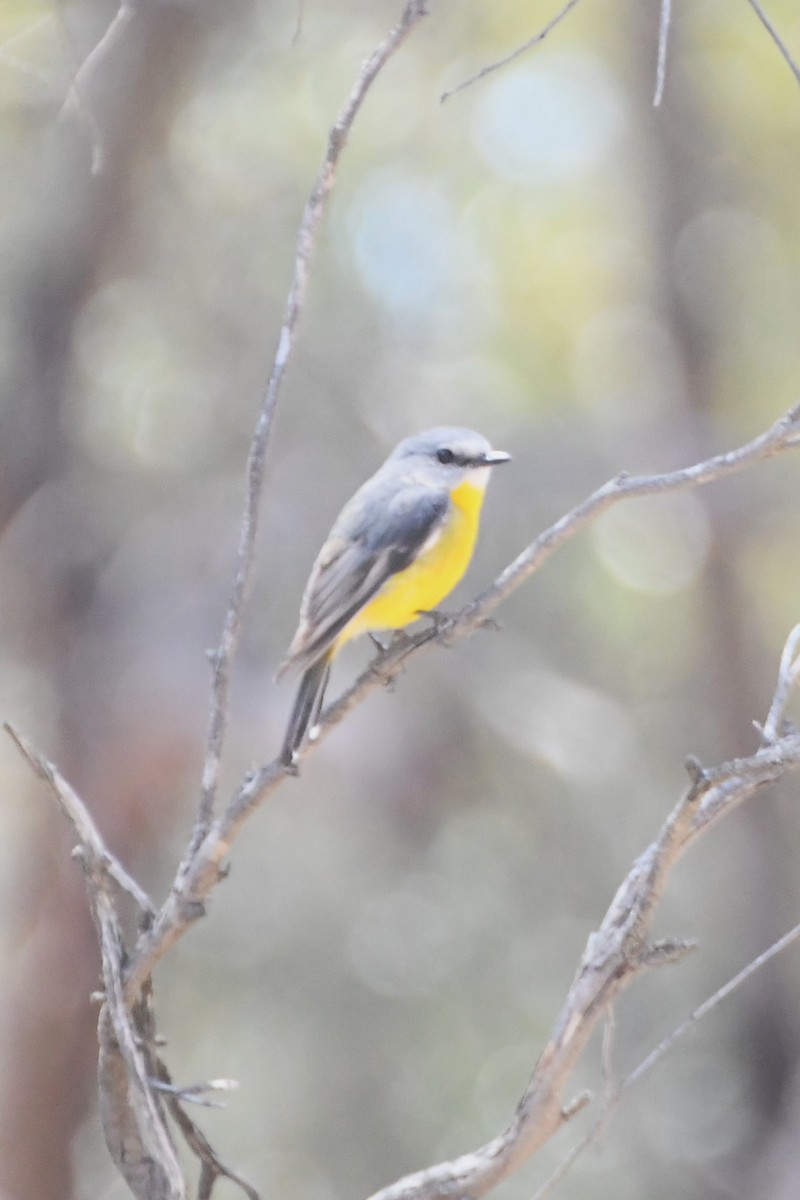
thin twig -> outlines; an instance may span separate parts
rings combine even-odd
[[[653,103],[653,107],[660,107],[662,100],[665,86],[667,55],[671,14],[671,0],[661,0],[657,60],[656,83]]]
[[[163,1078],[151,1077],[150,1083],[156,1090],[169,1094],[183,1103],[192,1103],[202,1107],[213,1108],[225,1108],[225,1101],[210,1099],[208,1093],[235,1090],[238,1086],[238,1081],[230,1079],[224,1079],[212,1080],[192,1085],[177,1085],[166,1082]]]
[[[606,1012],[603,1026],[601,1046],[601,1069],[604,1099],[607,1101],[615,1091],[613,1064],[613,1048],[616,1029],[615,1013],[613,1006],[609,1006]]]
[[[696,1024],[716,1007],[719,1003],[730,995],[774,958],[800,940],[800,925],[799,923],[748,964],[725,984],[698,1006],[637,1065],[625,1078],[620,1085],[614,1102],[617,1102],[622,1092],[640,1080],[672,1047],[681,1038]]]
[[[304,0],[296,0],[297,4],[297,14],[295,30],[293,35],[292,42],[293,45],[299,41],[302,35],[304,18]]]
[[[788,65],[798,83],[800,83],[800,67],[792,56],[777,30],[769,19],[758,0],[748,0],[748,1],[774,42],[780,53]]]
[[[786,642],[780,663],[778,683],[769,713],[761,731],[765,742],[769,743],[779,736],[790,697],[797,684],[800,673],[800,623],[793,628]]]
[[[539,32],[506,56],[485,66],[477,73],[451,89],[442,93],[440,97],[440,103],[444,103],[452,96],[470,87],[492,73],[508,65],[525,54],[538,44],[542,42],[548,35],[569,13],[579,2],[579,0],[567,0],[566,4],[556,14]]]
[[[610,480],[540,535],[500,574],[493,584],[443,626],[410,637],[404,645],[388,648],[321,716],[317,737],[302,749],[301,758],[315,751],[327,735],[369,694],[396,678],[409,658],[430,652],[439,641],[451,645],[480,628],[497,608],[559,549],[610,507],[629,498],[663,494],[707,485],[800,445],[800,404],[785,414],[765,432],[739,448],[680,470],[662,474],[638,476],[620,475]],[[128,995],[133,996],[156,964],[202,912],[202,902],[222,876],[221,865],[247,817],[288,778],[286,768],[277,759],[246,778],[196,850],[184,860],[185,867],[150,930],[141,934],[126,980]]]
[[[737,990],[750,978],[775,958],[800,940],[800,924],[798,924],[759,955],[696,1008],[641,1061],[622,1081],[612,1096],[607,1098],[603,1111],[587,1133],[575,1144],[549,1177],[535,1193],[532,1200],[544,1200],[564,1177],[575,1162],[595,1141],[626,1092],[656,1065],[680,1039],[723,1000]]]
[[[292,278],[272,371],[264,392],[250,450],[246,473],[246,498],[240,532],[235,575],[219,645],[210,656],[213,670],[211,707],[197,819],[179,877],[184,876],[212,821],[218,790],[227,719],[228,700],[232,663],[237,648],[245,605],[250,587],[267,449],[278,396],[292,353],[307,286],[310,263],[334,183],[338,163],[356,117],[376,76],[426,14],[425,0],[408,0],[397,25],[366,60],[346,101],[328,135],[326,149],[299,226]]]
[[[91,174],[99,175],[104,165],[104,149],[102,133],[97,116],[86,96],[89,80],[103,59],[119,46],[135,16],[135,10],[131,0],[121,0],[118,10],[102,37],[76,71],[59,116],[61,120],[73,109],[82,115],[88,126],[92,140]],[[63,17],[59,13],[62,36],[70,54],[74,59],[74,54]]]
[[[86,806],[53,764],[36,752],[23,736],[8,723],[4,723],[3,727],[38,777],[46,782],[56,799],[62,812],[74,830],[80,846],[89,852],[94,863],[122,890],[132,898],[144,916],[151,919],[155,914],[155,909],[148,895],[107,848]]]
[[[175,1087],[164,1063],[159,1059],[155,1064],[159,1077],[152,1082],[165,1094],[165,1102],[173,1119],[180,1130],[186,1142],[201,1164],[201,1173],[197,1196],[199,1200],[209,1200],[217,1179],[226,1178],[239,1188],[249,1200],[260,1200],[260,1194],[247,1180],[223,1163],[203,1133],[181,1106],[186,1099],[198,1100],[192,1093],[196,1089],[180,1089]],[[234,1081],[221,1080],[198,1086],[205,1089],[235,1086]]]
[[[580,1141],[576,1143],[532,1196],[532,1200],[546,1200],[546,1197],[550,1196],[555,1188],[566,1175],[574,1163],[593,1143],[597,1135],[602,1133],[602,1121],[598,1120],[591,1129]],[[606,1119],[604,1114],[602,1120]]]

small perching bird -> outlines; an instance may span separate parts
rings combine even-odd
[[[401,440],[378,471],[360,487],[340,513],[313,566],[301,603],[299,624],[278,677],[292,667],[304,671],[281,751],[281,762],[290,767],[318,719],[333,657],[346,642],[365,632],[400,629],[438,606],[461,579],[472,557],[490,467],[510,460],[508,453],[493,450],[485,438],[469,429],[442,427]]]

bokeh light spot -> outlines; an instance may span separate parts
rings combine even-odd
[[[592,528],[594,552],[606,568],[618,581],[634,590],[655,595],[670,595],[694,583],[706,560],[710,543],[710,530],[705,508],[696,496],[687,493],[630,500],[604,513]]]
[[[475,144],[483,159],[500,178],[514,182],[565,182],[590,171],[607,156],[610,144],[620,129],[624,110],[613,79],[595,58],[576,55],[552,55],[547,62],[504,73],[488,88],[477,112],[474,130]]]
[[[503,679],[502,688],[488,690],[480,697],[484,715],[496,729],[525,755],[543,760],[564,777],[586,786],[596,786],[616,777],[629,768],[635,754],[635,738],[629,717],[622,706],[607,694],[548,671],[520,671]]]
[[[99,290],[86,305],[78,322],[75,346],[87,383],[73,400],[72,433],[88,452],[101,464],[135,462],[151,470],[168,470],[195,465],[209,438],[213,411],[208,378],[197,358],[183,358],[174,318],[144,282],[122,278]]]
[[[349,216],[349,229],[359,275],[365,288],[398,313],[417,314],[438,307],[457,286],[459,251],[454,214],[440,191],[429,183],[391,170],[371,174],[356,195]]]

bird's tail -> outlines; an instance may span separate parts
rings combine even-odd
[[[309,730],[316,724],[321,710],[329,675],[333,652],[329,650],[306,669],[302,677],[293,708],[281,751],[280,760],[283,764],[290,767],[294,765],[295,756],[306,740]]]

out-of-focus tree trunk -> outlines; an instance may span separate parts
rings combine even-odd
[[[714,452],[714,385],[718,375],[716,359],[721,349],[713,322],[702,324],[690,310],[676,283],[676,243],[686,224],[706,210],[709,196],[725,194],[725,172],[735,170],[717,145],[713,121],[703,97],[700,79],[682,64],[685,46],[681,21],[672,20],[665,99],[661,110],[652,108],[658,11],[653,9],[638,29],[629,28],[631,46],[642,48],[638,59],[639,95],[631,110],[642,117],[641,142],[649,159],[650,190],[645,202],[652,217],[656,275],[662,288],[657,298],[674,340],[685,385],[681,404],[667,414],[671,429],[663,432],[691,448],[688,458],[700,460]],[[703,493],[712,527],[712,548],[700,589],[703,659],[710,667],[700,682],[717,737],[719,757],[732,756],[755,744],[754,715],[761,712],[772,682],[760,677],[760,656],[755,652],[758,642],[736,566],[748,534],[741,514],[727,510],[718,492]],[[781,1136],[781,1110],[792,1101],[793,1080],[797,1070],[798,1039],[794,1030],[796,1009],[787,963],[781,960],[770,967],[770,983],[747,1013],[745,996],[741,1002],[745,1014],[740,1042],[748,1070],[753,1104],[761,1109],[760,1144],[743,1147],[744,1162],[731,1163],[731,1186],[738,1195],[752,1194],[743,1184],[743,1172],[757,1179],[760,1161],[771,1157],[773,1136]],[[749,807],[740,819],[748,823],[749,860],[748,892],[759,899],[751,910],[750,928],[740,930],[742,956],[756,955],[796,920],[773,864],[781,861],[786,833],[774,808]],[[726,289],[725,263],[720,263],[719,287]]]
[[[87,536],[76,501],[71,522],[64,517],[72,502],[70,475],[78,453],[65,434],[61,411],[72,373],[72,342],[76,318],[91,291],[118,266],[127,241],[141,174],[156,149],[203,30],[193,6],[149,1],[131,5],[132,17],[83,78],[77,105],[70,101],[51,137],[36,205],[36,254],[17,280],[10,396],[0,415],[0,528],[5,529],[4,584],[32,602],[20,605],[13,633],[18,645],[24,644],[53,688],[62,741],[47,748],[91,804],[107,839],[124,861],[134,862],[152,842],[175,801],[188,747],[180,730],[156,727],[132,714],[113,725],[102,720],[103,688],[69,670],[70,654],[82,628],[98,617],[91,610],[98,560],[85,556]],[[98,982],[98,960],[80,872],[68,857],[70,845],[60,819],[38,792],[30,801],[44,808],[26,845],[19,848],[20,875],[27,877],[17,893],[16,932],[0,1037],[0,1192],[6,1200],[68,1200],[72,1194],[71,1141],[94,1093],[96,1011],[88,1001]],[[94,31],[71,28],[69,40],[82,47],[103,34],[102,24]],[[98,22],[114,15],[104,4],[91,14]],[[100,172],[91,174],[92,152],[100,154]],[[83,495],[84,515],[91,516],[92,498]],[[125,613],[118,610],[105,620],[124,621]],[[99,647],[111,632],[106,626],[98,636]]]

